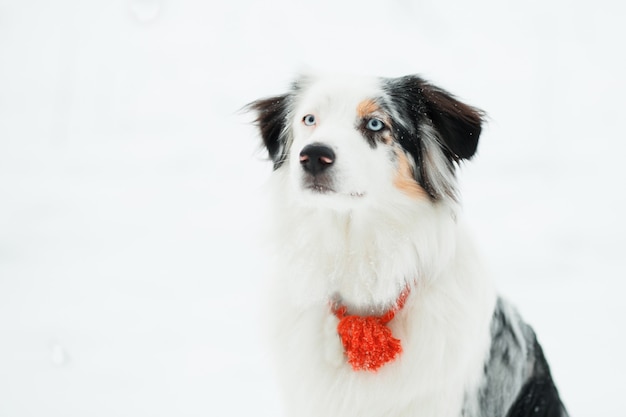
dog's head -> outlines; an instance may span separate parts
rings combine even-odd
[[[256,120],[265,146],[274,164],[274,170],[283,172],[288,178],[293,191],[304,204],[327,205],[333,207],[354,207],[374,202],[387,202],[406,197],[434,202],[445,200],[453,202],[456,198],[455,167],[460,160],[471,158],[476,151],[483,118],[482,112],[457,100],[454,96],[416,76],[396,78],[333,77],[303,77],[294,83],[290,91],[282,95],[253,102],[248,107],[256,113]]]

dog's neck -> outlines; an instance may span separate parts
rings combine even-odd
[[[287,263],[298,277],[293,283],[293,289],[301,296],[327,300],[339,295],[346,305],[358,312],[375,310],[379,311],[389,307],[405,287],[434,280],[455,256],[456,222],[448,207],[425,206],[426,210],[400,211],[389,211],[357,210],[341,212],[314,208],[291,207],[275,220],[280,243],[277,249],[283,262]]]

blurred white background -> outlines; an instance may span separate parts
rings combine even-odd
[[[254,237],[258,229],[261,188],[270,173],[247,115],[239,113],[240,107],[257,98],[283,92],[294,75],[304,68],[350,71],[386,76],[418,73],[490,113],[477,157],[460,171],[466,215],[501,290],[535,327],[553,368],[554,376],[572,416],[623,416],[622,396],[626,369],[625,302],[626,199],[624,195],[626,139],[624,129],[626,6],[619,1],[531,1],[527,2],[427,0],[357,1],[350,2],[138,0],[88,1],[0,0],[0,416],[154,416],[277,415],[280,407],[261,337],[258,311],[263,259]]]

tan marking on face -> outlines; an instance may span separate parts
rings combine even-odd
[[[426,192],[415,180],[413,174],[413,170],[405,153],[400,150],[396,150],[396,154],[398,159],[398,168],[393,181],[394,186],[407,195],[414,198],[428,198],[428,194]]]
[[[388,115],[384,113],[380,107],[375,100],[371,99],[366,99],[359,103],[357,107],[357,114],[360,119],[367,119],[373,117],[378,118],[383,121],[386,126],[391,126],[390,120]],[[393,138],[390,132],[386,132],[382,137],[383,143],[389,145],[393,142]]]
[[[393,136],[390,132],[386,132],[388,133],[383,134],[382,139],[383,143],[387,145],[391,145],[394,140]],[[385,123],[387,123],[386,120]]]
[[[375,101],[371,99],[366,99],[359,103],[357,107],[357,113],[360,118],[365,118],[369,116],[380,109],[379,105]]]

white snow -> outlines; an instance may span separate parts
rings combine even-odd
[[[625,288],[626,212],[623,121],[626,63],[623,50],[625,6],[617,1],[575,2],[419,1],[256,1],[122,0],[105,2],[4,0],[0,2],[0,416],[154,416],[277,415],[281,409],[259,329],[258,305],[264,285],[259,271],[264,261],[255,239],[261,188],[271,169],[257,150],[258,138],[240,108],[252,99],[282,92],[294,74],[307,67],[391,76],[419,73],[490,113],[477,158],[461,169],[466,216],[505,296],[514,301],[539,334],[561,393],[572,415],[624,416],[620,401],[626,369]]]

